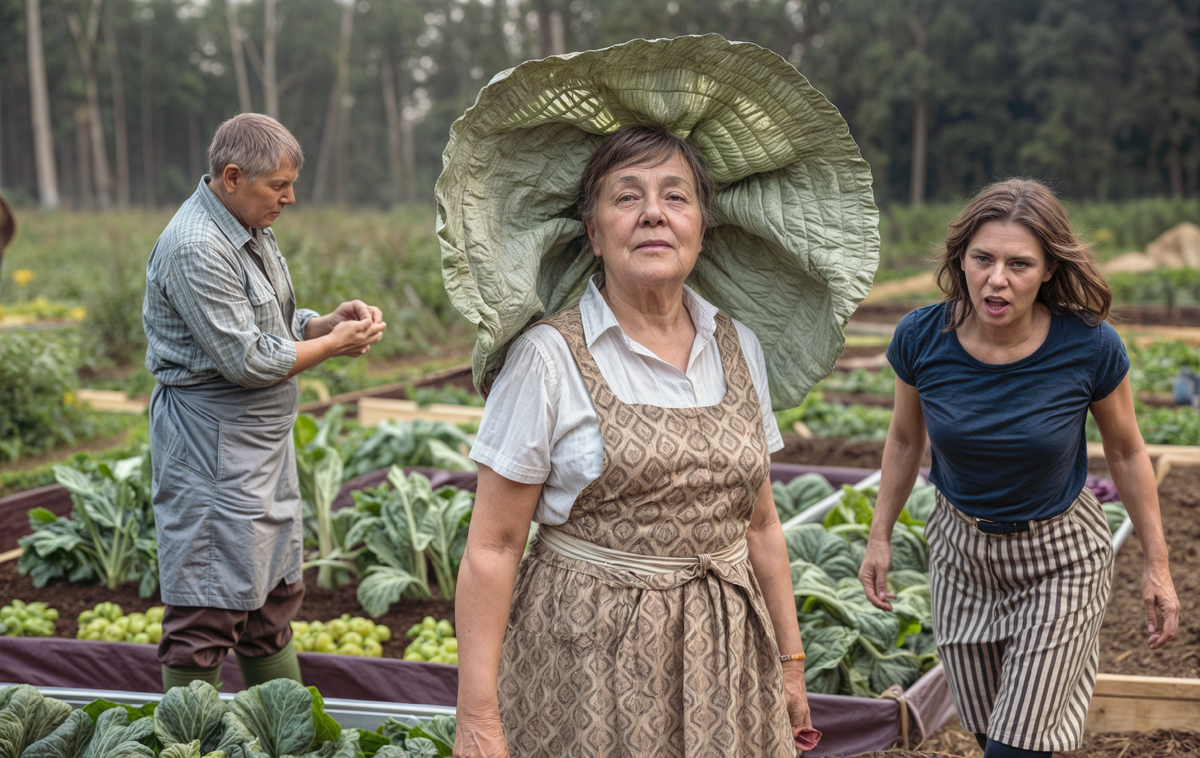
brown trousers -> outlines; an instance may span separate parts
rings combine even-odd
[[[170,667],[213,668],[222,662],[231,647],[239,655],[248,658],[264,657],[279,652],[290,642],[292,635],[290,624],[299,610],[304,596],[305,586],[303,580],[290,584],[281,583],[270,592],[264,605],[256,610],[247,611],[166,605],[162,623],[163,631],[158,650],[158,658],[162,664]]]

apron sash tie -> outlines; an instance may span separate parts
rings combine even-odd
[[[555,527],[543,524],[539,526],[537,537],[544,547],[558,555],[640,575],[665,574],[698,567],[701,574],[723,564],[730,566],[737,564],[748,558],[748,548],[745,537],[713,553],[684,557],[662,556],[649,556],[611,549],[569,534]]]

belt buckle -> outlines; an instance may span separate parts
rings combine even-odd
[[[998,522],[977,517],[973,518],[975,528],[982,533],[992,535],[1009,535],[1029,531],[1029,527],[1028,522],[1022,522],[1019,524]]]

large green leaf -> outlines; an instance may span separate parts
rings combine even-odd
[[[928,545],[923,537],[918,534],[911,528],[903,524],[897,523],[893,529],[891,543],[893,555],[892,562],[892,568],[898,570],[906,569],[928,573],[929,555]]]
[[[474,503],[474,493],[451,487],[443,487],[435,493],[420,526],[421,532],[429,537],[428,549],[439,587],[441,597],[448,600],[454,598],[456,581],[454,558],[455,543],[470,517]]]
[[[52,733],[32,744],[23,752],[21,758],[80,758],[95,730],[95,725],[91,717],[82,710],[74,710]]]
[[[901,515],[907,514],[916,523],[922,525],[929,521],[936,504],[936,490],[933,486],[919,487],[914,488],[907,501]]]
[[[371,566],[360,582],[357,591],[357,600],[367,613],[374,617],[379,617],[387,612],[391,604],[398,602],[409,587],[423,588],[424,595],[429,595],[428,585],[419,578],[402,569],[389,566]]]
[[[438,755],[447,758],[451,755],[456,735],[456,719],[445,716],[436,716],[429,721],[416,724],[410,731],[406,740],[406,744],[415,739],[425,738],[433,742],[438,751]]]
[[[906,650],[893,650],[886,654],[881,653],[879,649],[863,638],[859,643],[876,661],[870,676],[870,685],[873,691],[879,693],[894,685],[900,685],[901,689],[906,689],[918,680],[921,667],[919,657]]]
[[[301,755],[307,752],[314,743],[316,733],[312,713],[312,696],[301,684],[289,679],[275,679],[236,694],[227,707],[259,740],[263,751],[272,758],[279,758],[284,755]]]
[[[788,530],[785,535],[790,560],[800,560],[818,565],[833,580],[857,576],[860,564],[855,559],[849,544],[844,540],[829,532],[819,524],[801,524]]]
[[[470,458],[455,450],[438,438],[430,438],[427,442],[432,466],[436,468],[450,471],[471,472],[477,471],[477,465]]]
[[[122,756],[140,756],[144,758],[155,758],[154,751],[144,743],[154,736],[154,718],[141,718],[130,724],[128,712],[123,708],[117,707],[106,710],[96,718],[95,731],[91,740],[82,754],[81,758],[118,758]]]
[[[7,695],[7,703],[0,712],[0,758],[18,758],[27,747],[50,734],[67,719],[72,710],[70,706],[56,699],[43,697],[38,690],[28,685],[19,685]]]
[[[165,694],[155,714],[155,733],[162,747],[199,740],[197,748],[203,754],[218,749],[225,730],[222,719],[227,710],[216,689],[206,682],[195,680],[186,687],[174,687]]]
[[[312,697],[312,715],[315,733],[315,743],[319,744],[330,741],[335,741],[341,736],[342,728],[340,724],[324,711],[324,701],[316,687],[311,686],[307,688]]]
[[[806,684],[826,671],[836,670],[842,659],[858,641],[859,633],[850,627],[834,626],[810,631],[802,636],[806,655],[805,664],[805,676]]]

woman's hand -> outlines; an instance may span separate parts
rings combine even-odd
[[[1177,630],[1180,607],[1167,564],[1151,564],[1147,562],[1143,576],[1142,586],[1149,637],[1149,647],[1154,650],[1165,646],[1174,636]]]
[[[457,720],[456,735],[452,754],[453,758],[506,758],[510,755],[506,743],[500,717],[498,711],[493,714],[482,717],[472,717],[460,715]]]
[[[893,611],[889,600],[897,597],[887,590],[887,575],[892,559],[892,548],[888,540],[872,535],[869,539],[858,577],[864,588],[866,596],[873,606],[886,611]]]
[[[812,728],[810,709],[807,700],[803,661],[788,661],[783,664],[783,680],[786,702],[794,738],[803,730]]]

